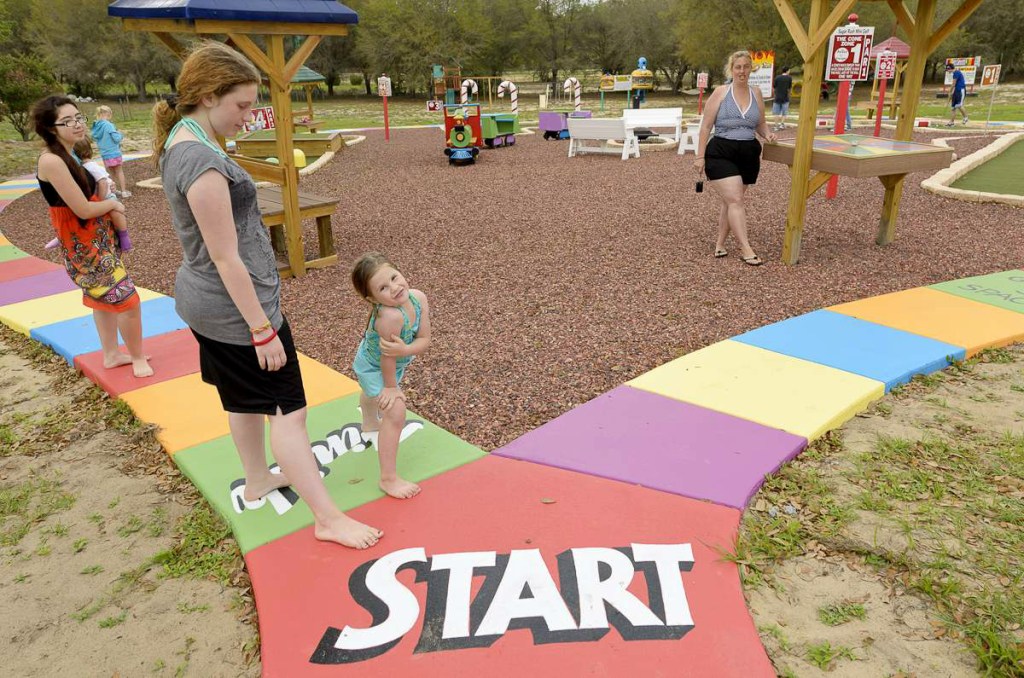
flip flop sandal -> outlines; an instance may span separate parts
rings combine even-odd
[[[723,258],[728,256],[728,251],[723,249],[717,249],[714,253],[714,257],[717,258]]]
[[[759,266],[763,264],[763,261],[756,254],[750,257],[740,257],[741,261],[747,265],[754,266]]]

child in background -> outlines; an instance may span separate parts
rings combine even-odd
[[[96,196],[103,200],[116,198],[114,183],[105,169],[93,159],[93,150],[91,140],[87,137],[74,144],[73,151],[80,163],[96,181]],[[109,215],[114,226],[118,239],[119,248],[121,252],[131,251],[133,246],[127,228],[126,216],[121,212],[114,211]],[[59,245],[59,240],[55,238],[46,244],[45,249],[53,249]]]
[[[96,119],[91,129],[91,134],[98,144],[103,163],[107,170],[113,173],[116,179],[115,193],[122,198],[128,198],[132,195],[127,186],[122,166],[123,162],[121,147],[123,136],[111,121],[112,111],[110,107],[103,105],[97,108]],[[120,192],[116,191],[119,185]]]
[[[428,300],[423,292],[410,288],[405,278],[387,258],[378,253],[366,253],[355,263],[351,275],[353,285],[358,294],[373,306],[352,366],[362,389],[360,397],[363,439],[378,448],[380,468],[380,488],[390,496],[402,499],[413,497],[421,491],[419,486],[398,476],[397,471],[398,446],[406,415],[405,397],[399,386],[406,367],[414,357],[429,348],[431,336]]]

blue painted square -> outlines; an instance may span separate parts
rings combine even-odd
[[[785,355],[824,365],[884,382],[887,392],[896,386],[909,381],[915,374],[928,373],[945,368],[951,359],[964,360],[965,348],[826,310],[819,310],[756,329],[733,338],[737,341]]]
[[[100,350],[101,347],[92,314],[85,316],[71,319],[31,329],[31,337],[43,344],[49,346],[72,365],[76,356]],[[175,312],[175,300],[170,297],[159,297],[141,303],[143,337],[152,337],[188,327]]]

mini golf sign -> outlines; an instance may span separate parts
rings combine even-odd
[[[749,86],[755,86],[760,88],[764,99],[770,98],[772,94],[775,54],[774,50],[759,50],[752,52],[752,69],[748,81]]]
[[[876,63],[875,81],[894,79],[896,71],[897,56],[896,52],[890,51],[885,51],[878,55]]]
[[[1001,71],[1001,64],[992,64],[984,66],[980,86],[985,87],[994,86],[998,84]]]
[[[867,81],[869,72],[870,52],[873,41],[874,27],[864,27],[854,24],[838,27],[831,37],[828,52],[826,71],[826,81]]]
[[[981,56],[976,57],[963,57],[947,58],[945,62],[947,66],[951,65],[962,72],[966,85],[971,86],[975,85],[978,68],[981,64]],[[949,88],[953,83],[953,74],[952,70],[945,71],[944,86]]]
[[[252,109],[253,120],[250,124],[253,129],[274,129],[276,126],[275,115],[272,107],[262,107]]]

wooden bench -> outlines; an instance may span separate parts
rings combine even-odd
[[[315,218],[318,238],[318,258],[306,261],[306,268],[319,268],[333,265],[338,261],[334,248],[331,218],[339,199],[326,198],[307,193],[298,192],[300,219]],[[284,254],[287,248],[283,226],[284,222],[284,209],[281,186],[260,187],[257,191],[257,201],[264,224],[270,229],[271,239],[275,252]],[[290,275],[291,267],[282,265],[278,267],[282,275]]]
[[[639,158],[640,152],[638,140],[626,126],[624,119],[576,118],[568,117],[567,122],[570,139],[568,157],[574,157],[579,153],[589,152],[615,154],[620,155],[622,160],[626,160],[630,155]],[[610,146],[607,141],[622,141],[622,147]],[[583,141],[598,141],[599,145],[587,145]]]
[[[859,102],[853,105],[852,110],[858,111],[863,110],[867,111],[866,115],[869,120],[874,118],[875,113],[877,109],[878,103],[877,99],[869,102]],[[885,102],[883,105],[883,112],[887,111],[892,105],[891,100],[887,97]],[[896,115],[897,117],[901,106],[901,101],[897,99],[896,106]]]
[[[632,131],[641,128],[670,128],[674,130],[673,139],[677,142],[681,141],[682,131],[682,121],[683,115],[681,107],[671,108],[623,109],[623,118],[628,129]]]
[[[293,119],[293,128],[295,132],[299,133],[301,128],[301,132],[305,132],[318,133],[319,128],[323,126],[324,121],[311,119],[307,120],[297,119]]]

